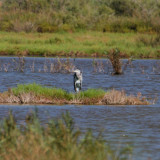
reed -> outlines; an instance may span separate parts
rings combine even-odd
[[[105,95],[102,100],[102,103],[108,105],[118,105],[116,104],[123,105],[147,105],[150,103],[146,100],[147,99],[140,94],[142,93],[138,93],[136,96],[132,95],[127,96],[127,95],[124,90],[120,91],[117,91],[113,89],[114,90],[112,90],[105,94]]]
[[[41,125],[37,117],[37,113],[36,111],[27,116],[26,115],[25,125],[18,125],[11,111],[9,115],[5,120],[1,121],[0,134],[0,159],[5,160],[10,160],[8,159],[17,160],[29,160],[27,159],[33,160],[37,159],[42,160],[53,160],[51,159],[60,160],[72,160],[70,159],[79,160],[85,160],[83,159],[92,160],[106,160],[113,159],[118,160],[127,159],[131,156],[132,152],[131,147],[123,147],[113,150],[110,146],[110,144],[103,140],[103,137],[99,135],[94,137],[91,131],[87,131],[82,134],[79,129],[75,128],[75,124],[73,119],[68,112],[62,115],[61,119],[55,120],[50,120],[47,125],[43,126]]]

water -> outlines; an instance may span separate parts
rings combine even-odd
[[[153,105],[145,106],[88,106],[66,105],[62,106],[42,105],[37,106],[38,110],[38,113],[41,123],[47,123],[50,118],[58,118],[63,112],[68,111],[70,112],[76,123],[76,127],[80,128],[81,132],[85,132],[88,128],[92,129],[94,134],[98,134],[101,130],[105,139],[110,142],[114,148],[124,146],[130,144],[133,148],[133,159],[145,160],[149,158],[159,160],[160,158],[160,100],[158,99]],[[132,94],[136,95],[139,91],[143,95],[152,100],[160,96],[160,69],[159,60],[134,60],[131,65],[128,66],[123,75],[115,76],[111,75],[112,70],[107,60],[98,60],[104,64],[105,73],[94,72],[92,59],[77,59],[75,60],[71,59],[71,61],[75,66],[83,71],[83,90],[90,88],[101,88],[106,90],[113,88],[120,90],[124,89],[127,94]],[[73,92],[73,74],[51,73],[50,70],[50,65],[53,61],[53,59],[36,58],[26,58],[26,60],[24,72],[20,72],[16,71],[16,66],[12,60],[14,58],[1,57],[0,60],[1,64],[0,71],[0,90],[1,92],[22,83],[31,83],[35,82],[50,87],[55,87],[62,88],[70,92]],[[21,105],[0,105],[0,120],[7,116],[10,109],[12,109],[18,123],[23,125],[26,115],[32,110],[34,110],[35,106],[29,105],[19,106]],[[4,71],[4,63],[8,68],[7,72]],[[34,62],[34,72],[32,72],[33,66]],[[43,70],[45,65],[45,71]]]

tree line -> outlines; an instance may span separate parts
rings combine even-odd
[[[1,0],[0,7],[0,31],[12,31],[19,32],[23,31],[28,32],[49,32],[66,31],[73,32],[79,30],[94,30],[106,32],[106,31],[113,32],[160,32],[160,0],[102,0]]]

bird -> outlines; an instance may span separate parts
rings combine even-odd
[[[74,89],[77,94],[82,88],[82,80],[83,80],[82,76],[82,72],[78,69],[74,70],[74,78],[73,76],[74,80]]]

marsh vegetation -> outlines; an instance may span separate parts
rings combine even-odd
[[[85,91],[83,91],[77,94],[71,93],[69,93],[62,89],[44,87],[40,85],[33,83],[35,84],[19,85],[15,88],[10,89],[6,92],[0,93],[0,103],[6,103],[33,104],[84,104],[89,105],[87,104],[104,105],[142,105],[142,104],[146,105],[150,104],[145,97],[144,97],[139,93],[138,92],[137,96],[131,95],[128,96],[125,92],[126,91],[121,91],[111,90],[107,91],[107,92],[101,89],[89,89]]]
[[[27,32],[53,32],[62,31],[73,32],[77,30],[95,30],[103,32],[109,31],[110,32],[141,32],[156,33],[160,31],[160,2],[153,0],[147,0],[147,2],[143,0],[99,0],[88,0],[90,1],[82,0],[76,0],[78,1],[70,0],[51,0],[47,1],[41,0],[11,0],[1,0],[0,7],[0,17],[1,22],[0,26],[0,30],[4,31]]]
[[[117,150],[113,150],[110,146],[110,144],[103,140],[101,134],[96,136],[92,134],[91,129],[82,134],[79,129],[75,128],[74,122],[69,113],[63,114],[61,119],[57,120],[50,120],[47,125],[43,126],[41,125],[36,112],[30,114],[30,115],[26,116],[25,125],[17,125],[16,120],[10,111],[9,117],[2,121],[1,120],[0,137],[0,156],[2,160],[10,159],[14,160],[18,160],[25,159],[23,160],[32,159],[49,160],[53,159],[60,160],[72,160],[70,159],[78,160],[82,160],[86,159],[91,160],[95,159],[96,160],[106,160],[113,159],[118,160],[127,159],[131,157],[132,151],[131,147],[127,146],[125,147],[117,148]]]
[[[26,33],[0,32],[0,55],[7,55],[12,56],[10,55],[21,56],[42,56],[44,57],[49,56],[70,57],[74,58],[79,57],[107,57],[106,52],[109,52],[116,48],[118,48],[120,52],[120,58],[128,58],[132,56],[135,58],[159,58],[160,44],[158,36],[155,34],[130,33],[105,33],[94,31],[81,31],[83,32],[67,33],[68,32],[62,33]]]

